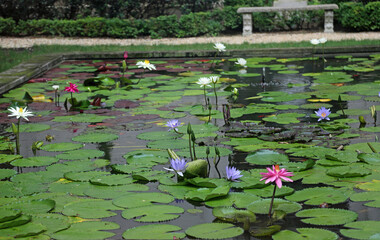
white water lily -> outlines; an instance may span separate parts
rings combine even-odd
[[[225,50],[226,48],[226,46],[224,44],[220,43],[215,43],[214,46],[214,48],[218,50],[219,52],[223,52],[227,50]]]
[[[232,91],[233,94],[237,96],[239,93],[237,88],[234,88]]]
[[[148,61],[150,60],[146,60],[144,61],[138,61],[136,64],[137,67],[138,65],[138,68],[142,68],[152,70],[156,70],[156,67],[152,64]]]
[[[327,39],[325,38],[320,38],[319,41],[319,43],[323,44],[327,42]]]
[[[210,80],[211,83],[215,84],[219,81],[219,77],[217,76],[210,76],[209,80]]]
[[[17,107],[15,108],[12,107],[8,108],[8,112],[9,110],[11,113],[11,114],[7,116],[12,117],[16,117],[18,120],[21,117],[28,121],[29,121],[27,117],[32,116],[33,116],[32,112],[27,110],[27,107],[23,108]]]
[[[310,43],[314,45],[317,45],[321,42],[317,39],[312,39],[311,38]]]
[[[59,89],[59,85],[54,85],[52,87],[54,90],[58,90]]]
[[[236,63],[235,61],[235,64],[237,64],[241,66],[242,67],[246,68],[247,66],[246,67],[247,61],[243,58],[238,58]]]
[[[211,84],[211,82],[210,78],[205,77],[201,77],[196,83],[200,85],[200,87],[207,87],[205,86],[211,87],[210,82]]]

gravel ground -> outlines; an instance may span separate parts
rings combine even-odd
[[[6,37],[0,37],[0,48],[28,48],[34,45],[52,45],[56,44],[63,45],[120,45],[124,46],[133,45],[151,45],[164,44],[168,45],[179,44],[210,43],[221,42],[227,44],[257,43],[293,42],[309,41],[309,39],[326,37],[329,40],[346,40],[350,39],[361,40],[379,40],[379,46],[380,44],[380,32],[339,33],[341,32],[332,33],[314,32],[288,32],[266,33],[256,33],[250,36],[246,37],[239,35],[230,36],[208,37],[180,38],[174,38],[152,39],[147,38],[133,39],[122,39],[100,38],[58,38],[36,37],[26,37],[22,38]]]

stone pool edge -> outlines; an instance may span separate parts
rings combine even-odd
[[[75,52],[69,53],[37,56],[30,60],[20,64],[6,71],[0,73],[0,95],[31,79],[37,77],[66,60],[102,59],[122,59],[123,53],[121,52],[98,52],[92,53]],[[218,54],[218,58],[230,58],[234,56],[247,57],[309,57],[313,55],[318,56],[322,56],[322,47],[315,48],[309,47],[307,48],[278,48],[239,50],[231,50]],[[148,52],[129,52],[129,58],[132,59],[172,58],[185,58],[214,57],[216,51],[168,51],[164,52],[160,51],[150,51]],[[349,54],[357,57],[376,53],[380,53],[380,46],[359,46],[355,47],[329,47],[324,49],[325,58],[331,56],[338,54]]]

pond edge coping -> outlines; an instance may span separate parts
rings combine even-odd
[[[41,55],[33,58],[10,69],[0,73],[0,95],[24,83],[33,78],[40,76],[52,68],[57,66],[66,60],[103,59],[123,59],[123,52],[93,52],[89,53],[77,52],[58,54]],[[245,58],[250,57],[278,57],[282,58],[297,57],[310,57],[314,55],[316,57],[322,57],[323,51],[322,47],[312,48],[314,47],[306,47],[304,48],[275,48],[257,49],[231,50],[218,54],[218,58],[231,58],[237,56]],[[209,58],[215,56],[215,51],[203,50],[195,50],[193,51],[160,51],[138,52],[128,52],[129,59],[141,59],[164,58]],[[339,54],[348,54],[356,57],[365,56],[380,52],[380,46],[353,46],[348,47],[324,47],[324,57],[330,57]]]

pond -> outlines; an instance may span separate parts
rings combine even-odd
[[[0,237],[29,237],[41,239],[278,239],[380,239],[380,214],[380,153],[378,117],[380,94],[380,53],[362,57],[338,56],[331,58],[246,58],[246,67],[236,64],[239,59],[163,59],[141,62],[141,64],[153,64],[152,69],[137,68],[137,59],[127,59],[127,68],[123,69],[122,59],[108,60],[84,60],[66,61],[35,79],[2,95],[0,99],[1,136],[0,141],[1,186],[0,199]],[[261,181],[263,173],[275,166],[293,173],[282,179],[282,187],[270,182]],[[9,109],[17,106],[32,112],[28,119],[9,117]],[[176,156],[187,161],[187,168],[174,173],[170,160]],[[226,177],[226,166],[238,169],[235,182]],[[178,119],[178,126],[169,127],[174,121]],[[16,144],[18,123],[19,144]],[[214,83],[201,78],[216,79]],[[275,198],[271,207],[272,194]]]

